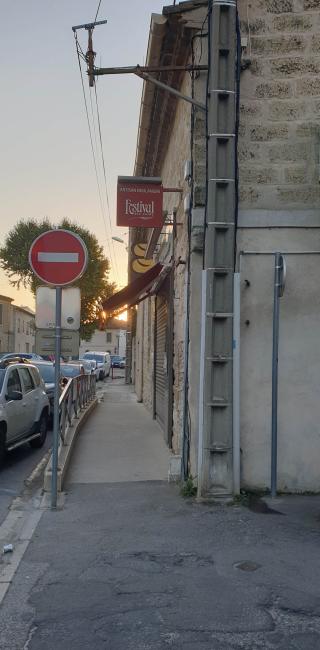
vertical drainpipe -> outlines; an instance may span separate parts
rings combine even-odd
[[[233,331],[233,493],[236,495],[240,494],[240,314],[241,310],[240,297],[240,272],[234,274],[234,308]]]
[[[190,442],[189,438],[190,434],[188,416],[188,400],[189,378],[188,376],[189,372],[189,333],[190,329],[189,316],[190,284],[190,257],[185,271],[186,278],[184,292],[184,303],[186,307],[186,314],[184,332],[184,376],[183,380],[184,384],[183,418],[182,433],[182,447],[181,479],[186,480],[188,476],[188,471],[190,448]]]

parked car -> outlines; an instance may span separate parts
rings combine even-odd
[[[123,359],[124,358],[119,355],[111,355],[111,364],[113,368],[124,368],[125,366]]]
[[[6,452],[11,450],[27,442],[34,448],[42,447],[45,441],[47,433],[47,425],[49,414],[49,402],[44,383],[37,368],[31,364],[26,364],[8,359],[2,359],[0,363],[0,463],[3,463]]]
[[[70,364],[77,364],[77,365],[81,364],[83,366],[84,370],[84,374],[89,375],[93,374],[92,373],[92,370],[91,361],[87,359],[81,359],[77,360],[73,360],[68,362]]]
[[[55,368],[53,363],[49,361],[36,361],[32,362],[38,369],[43,380],[44,381],[46,393],[48,397],[50,406],[50,415],[54,414],[53,413],[54,401],[55,379]]]
[[[21,352],[13,352],[11,353],[4,353],[1,357],[1,359],[17,358],[33,360],[41,360],[44,358],[39,355],[35,353]]]
[[[62,377],[69,378],[77,377],[77,376],[85,374],[84,366],[80,363],[75,362],[72,362],[68,363],[61,363],[60,368],[61,373]]]
[[[88,351],[83,354],[83,359],[96,360],[99,371],[99,379],[102,380],[110,375],[111,361],[110,355],[108,352],[94,351]]]
[[[92,359],[86,359],[80,358],[79,361],[80,362],[84,364],[85,363],[90,363],[91,369],[91,374],[94,374],[96,378],[96,382],[99,378],[99,370],[98,365],[96,360]]]
[[[53,354],[49,354],[51,355],[43,355],[41,358],[46,361],[51,361],[53,364],[55,360],[55,355]],[[60,360],[61,363],[65,362],[65,360],[61,355]]]

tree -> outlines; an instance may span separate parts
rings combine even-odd
[[[79,286],[81,290],[81,323],[80,334],[82,339],[89,340],[99,321],[100,303],[115,292],[115,284],[109,281],[110,264],[108,258],[104,255],[102,247],[95,236],[88,230],[64,218],[58,227],[75,232],[82,238],[88,249],[88,265],[84,276],[73,286]],[[19,289],[21,285],[31,290],[34,295],[41,282],[33,273],[29,265],[28,256],[30,247],[35,238],[42,233],[55,227],[47,218],[41,221],[31,220],[20,220],[8,234],[4,244],[0,249],[0,266],[8,276],[11,284]]]

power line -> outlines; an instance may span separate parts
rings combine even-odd
[[[95,18],[93,22],[96,22],[97,20],[98,15],[100,8],[102,0],[100,0],[98,6]]]
[[[110,238],[112,249],[113,254],[113,258],[112,262],[113,262],[118,279],[119,281],[119,273],[117,264],[117,260],[114,248],[112,237],[112,226],[110,217],[110,213],[108,193],[106,181],[106,176],[104,158],[103,150],[101,147],[102,160],[104,172],[105,187],[106,193],[106,199],[108,211],[110,230]],[[98,150],[97,134],[96,125],[96,120],[95,118],[91,92],[89,92],[92,120],[96,153]],[[106,233],[108,235],[107,229],[105,221],[104,214],[103,216]],[[110,259],[111,261],[111,249],[108,242],[108,244]],[[99,123],[99,135],[101,131]]]
[[[99,137],[100,143],[102,163],[105,188],[106,197],[110,230],[112,233],[112,226],[111,222],[110,209],[108,191],[106,174],[106,170],[104,154],[103,150],[102,137],[100,117],[98,102],[98,97],[97,93],[96,84],[94,86],[95,93],[96,105],[98,124]],[[118,270],[116,258],[114,248],[113,241],[111,240],[116,270],[118,276]]]
[[[96,179],[98,190],[101,212],[106,232],[108,236],[107,229],[105,218],[101,192],[98,172],[93,142],[92,133],[89,116],[87,101],[85,91],[83,76],[80,58],[80,54],[78,45],[78,39],[75,33],[75,38],[77,55],[82,87],[85,109],[90,140],[92,154]],[[109,256],[111,261],[111,250],[107,238],[106,242],[109,250]],[[117,275],[118,275],[118,271],[115,263]],[[110,232],[110,236],[113,234]]]

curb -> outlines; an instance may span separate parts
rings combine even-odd
[[[17,497],[13,502],[9,510],[7,517],[0,527],[0,547],[8,543],[13,544],[13,551],[7,555],[3,555],[0,561],[0,606],[13,580],[15,575],[26,550],[27,549],[43,513],[38,507],[39,495],[36,499],[32,499],[24,503],[21,497]]]
[[[84,411],[80,414],[79,419],[75,419],[72,426],[68,430],[65,442],[65,444],[59,446],[58,459],[58,467],[57,484],[58,492],[62,492],[65,478],[72,454],[74,444],[79,433],[82,427],[91,413],[98,404],[98,397],[95,397],[94,399]],[[44,474],[44,481],[43,488],[45,492],[51,492],[52,468],[52,453]]]
[[[40,477],[49,461],[52,452],[52,448],[49,448],[34,469],[30,474],[24,481],[24,483],[25,487],[30,488],[35,481]]]

